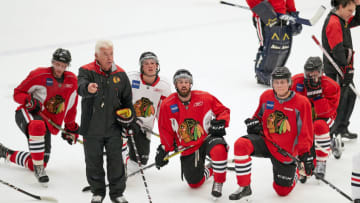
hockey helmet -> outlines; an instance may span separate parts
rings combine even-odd
[[[283,66],[279,67],[276,67],[271,74],[271,83],[273,83],[273,80],[276,79],[287,79],[290,87],[291,83],[291,73],[287,67]],[[272,87],[272,84],[271,85]]]
[[[193,84],[193,80],[192,75],[187,69],[180,69],[176,71],[173,77],[173,82],[175,86],[176,84],[177,79],[182,78],[186,78],[190,80],[190,84],[192,85]]]
[[[53,60],[61,62],[68,64],[70,64],[71,60],[71,55],[69,51],[65,49],[59,48],[53,53],[52,61]]]
[[[148,52],[143,52],[140,57],[139,59],[140,71],[142,73],[143,73],[142,66],[143,62],[147,59],[151,59],[155,60],[155,61],[158,66],[156,73],[158,73],[160,71],[160,67],[158,58],[157,58],[156,54],[152,53],[154,52],[146,51]]]
[[[323,72],[323,65],[322,61],[320,57],[316,56],[317,57],[309,57],[306,62],[304,66],[304,77],[308,79],[309,73],[316,71],[320,72],[319,73],[319,76],[321,76]]]

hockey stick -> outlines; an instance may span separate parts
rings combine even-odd
[[[263,135],[264,139],[265,139],[271,143],[271,144],[277,148],[279,153],[285,156],[287,156],[291,158],[297,165],[299,168],[299,169],[303,168],[303,167],[300,160],[285,150],[283,149],[278,145],[271,140],[264,136]],[[322,181],[328,185],[333,189],[340,193],[342,195],[349,200],[352,201],[352,198],[341,190],[318,174],[313,172],[314,176],[318,179]]]
[[[67,134],[67,135],[71,136],[72,140],[75,140],[75,139],[75,135],[71,133],[66,131],[65,129],[58,125],[49,118],[46,115],[41,112],[37,113],[45,120],[51,124],[53,126],[59,130],[63,133]],[[81,144],[83,144],[83,141],[79,139],[76,140],[76,141],[80,143]]]
[[[40,196],[32,194],[17,187],[11,184],[0,179],[0,182],[16,190],[17,191],[18,191],[35,199],[40,200],[50,201],[54,202],[58,202],[57,199],[56,199],[52,197],[44,196]]]
[[[330,62],[337,71],[342,78],[344,78],[344,74],[343,73],[339,67],[328,53],[315,36],[316,35],[312,35],[312,38],[319,47]],[[360,98],[360,94],[352,84],[349,84],[349,86],[356,95]]]
[[[296,17],[286,14],[277,13],[278,18],[282,20],[288,21],[292,23],[304,24],[305,25],[311,26],[315,25],[325,12],[326,8],[325,6],[321,5],[318,9],[317,11],[311,19]],[[231,3],[223,1],[220,1],[221,4],[223,4],[240,8],[248,10],[252,10],[249,7]]]
[[[168,160],[173,157],[179,154],[188,149],[192,148],[194,146],[190,146],[186,147],[165,157],[164,160]],[[148,165],[144,167],[143,166],[143,170],[145,170],[151,168],[157,164],[153,163]],[[135,175],[139,173],[140,172],[140,168],[139,170],[135,171],[127,176],[128,177],[134,176]],[[87,186],[82,189],[82,192],[86,192],[90,190],[90,186]],[[107,183],[106,187],[110,186]]]

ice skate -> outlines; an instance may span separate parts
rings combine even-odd
[[[213,198],[213,200],[215,200],[221,197],[222,195],[222,189],[223,183],[219,183],[214,181],[213,184],[212,190],[211,194]]]
[[[46,173],[43,165],[34,165],[34,174],[37,179],[39,183],[45,187],[47,187],[47,183],[49,182],[49,178]]]
[[[102,203],[104,198],[104,196],[98,195],[93,195],[91,201],[91,203]]]
[[[240,200],[240,199],[244,201],[245,202],[247,202],[251,201],[251,197],[250,199],[252,193],[250,185],[243,187],[239,187],[236,191],[232,193],[229,197],[230,200]]]
[[[344,151],[344,143],[343,143],[341,138],[342,138],[340,134],[336,134],[338,135],[335,135],[331,141],[331,147],[330,145],[333,154],[336,159],[340,159],[341,156],[343,151]]]
[[[128,202],[125,198],[124,196],[120,196],[118,197],[110,200],[112,200],[112,203],[128,203]]]
[[[9,149],[2,144],[0,142],[0,158],[5,158],[3,159],[7,160],[7,157],[10,152],[10,155],[13,151]]]
[[[316,179],[320,179],[325,177],[326,167],[326,161],[318,161],[317,160],[316,165],[314,172],[316,174],[315,178],[316,176]]]

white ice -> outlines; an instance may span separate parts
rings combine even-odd
[[[97,39],[111,39],[115,45],[115,61],[127,71],[139,70],[138,59],[142,51],[153,51],[159,56],[162,75],[170,79],[178,68],[187,68],[194,74],[194,89],[209,91],[231,109],[231,122],[227,132],[226,139],[230,146],[229,158],[233,158],[233,144],[237,138],[247,133],[243,121],[255,112],[260,94],[267,88],[255,83],[253,63],[257,49],[257,37],[251,21],[250,11],[224,5],[214,0],[105,0],[101,1],[89,0],[14,0],[10,1],[2,0],[0,10],[0,66],[4,72],[0,76],[0,99],[1,125],[0,142],[13,149],[28,150],[26,139],[15,124],[14,113],[17,106],[12,97],[13,90],[27,75],[29,71],[37,67],[50,65],[51,55],[56,48],[61,47],[71,50],[73,59],[70,70],[77,74],[79,67],[94,60],[94,44]],[[48,188],[40,187],[31,171],[0,161],[0,178],[36,195],[56,197],[60,202],[90,202],[91,194],[81,192],[82,188],[87,185],[83,149],[81,143],[71,147],[58,136],[52,136],[52,149],[51,158],[47,170],[50,180]],[[298,202],[348,202],[345,198],[325,184],[319,183],[313,177],[305,184],[298,184],[291,194],[286,197],[278,197],[272,187],[272,175],[271,162],[266,159],[254,158],[252,172],[253,202]],[[144,171],[153,203],[213,202],[210,196],[212,180],[207,181],[200,189],[190,189],[185,182],[181,182],[179,157],[174,157],[168,165],[160,170],[153,168]],[[293,74],[302,72],[303,65],[307,57],[321,55],[321,51],[310,38],[313,33],[321,40],[321,29],[325,18],[325,14],[314,27],[304,26],[302,34],[295,37],[291,54],[287,64]],[[332,155],[328,161],[326,179],[350,195],[351,158],[359,149],[358,141],[345,141],[345,150],[340,160],[335,160]],[[129,202],[148,202],[142,179],[139,175],[128,179],[125,195]],[[301,16],[310,18],[321,4],[326,5],[328,14],[330,6],[330,0],[304,0],[296,2]],[[31,198],[0,183],[0,202],[36,202]],[[228,172],[222,196],[217,202],[229,202],[228,195],[237,189],[236,181],[234,172]],[[351,121],[350,130],[359,133],[360,113],[359,103],[356,103]],[[352,32],[354,49],[360,53],[360,28],[355,28]],[[154,153],[159,142],[158,138],[153,137],[150,162],[154,161]],[[360,54],[356,52],[355,63],[358,68]],[[359,84],[360,74],[355,73],[355,83]],[[79,104],[77,120],[79,122],[81,113]],[[233,1],[245,6],[246,1]],[[108,195],[104,202],[110,202]]]

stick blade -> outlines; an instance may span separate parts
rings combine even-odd
[[[315,25],[317,23],[324,13],[326,9],[326,7],[322,5],[321,5],[315,14],[310,20],[311,25]]]
[[[40,199],[42,200],[54,202],[58,202],[59,201],[55,198],[47,196],[41,196]]]

